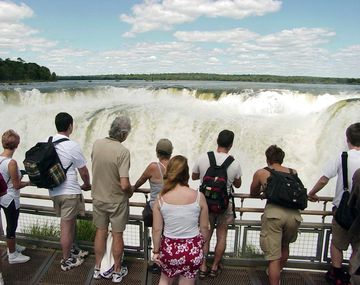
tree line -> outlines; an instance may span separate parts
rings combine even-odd
[[[252,74],[238,75],[218,74],[204,73],[161,73],[157,74],[123,74],[101,75],[79,76],[59,76],[58,79],[67,80],[144,80],[148,81],[167,80],[186,80],[221,81],[237,81],[250,82],[295,83],[318,84],[360,84],[360,78],[346,78],[324,77],[298,76],[288,76],[266,75],[254,75]]]
[[[28,63],[23,60],[19,58],[15,61],[8,58],[4,60],[0,58],[0,82],[21,81],[56,81],[57,77],[54,71],[51,73],[49,69],[44,66],[40,66],[35,63]]]

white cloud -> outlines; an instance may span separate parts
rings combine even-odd
[[[146,32],[154,30],[170,30],[176,25],[191,22],[202,16],[209,17],[227,17],[237,19],[241,19],[250,16],[260,16],[272,12],[278,11],[281,6],[281,1],[275,0],[214,0],[145,0],[144,3],[134,5],[131,15],[124,14],[120,15],[120,19],[132,26],[130,31],[124,34],[124,36],[134,36],[134,34]]]
[[[26,5],[26,4],[22,3],[19,5],[15,5],[17,4],[7,1],[0,1],[0,21],[1,23],[8,22],[16,22],[22,19],[31,17],[33,16],[33,12],[31,8]]]
[[[33,16],[33,12],[30,7],[23,3],[19,5],[11,2],[5,1],[0,1],[0,50],[4,50],[9,52],[9,50],[24,51],[28,50],[35,51],[40,51],[56,45],[56,43],[36,36],[38,33],[38,31],[22,23],[21,20],[28,18]]]
[[[210,31],[212,32],[207,31],[201,32],[203,31],[193,31],[189,32],[179,31],[175,32],[174,35],[178,40],[188,42],[208,42],[227,43],[231,43],[242,42],[251,40],[255,39],[259,37],[257,34],[246,29],[239,28],[230,30],[222,31]]]
[[[328,42],[329,38],[335,36],[335,32],[327,29],[319,28],[296,28],[291,30],[284,30],[278,33],[271,34],[258,39],[257,42],[260,45],[269,47],[281,45],[286,46],[300,47],[303,46],[314,46]]]

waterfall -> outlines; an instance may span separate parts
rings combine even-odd
[[[98,138],[106,137],[111,123],[116,116],[123,114],[128,115],[132,122],[132,130],[124,145],[130,149],[131,155],[130,183],[135,183],[148,163],[156,159],[155,148],[156,142],[161,138],[169,138],[174,144],[174,154],[182,154],[188,158],[190,169],[200,154],[216,148],[217,134],[223,129],[229,129],[235,132],[235,140],[230,153],[240,161],[243,170],[242,187],[237,191],[248,193],[253,174],[257,169],[265,166],[265,149],[272,144],[280,146],[286,153],[284,165],[296,169],[307,188],[311,188],[320,176],[325,163],[346,148],[345,131],[349,124],[359,122],[360,92],[359,88],[344,86],[330,88],[325,86],[309,87],[276,86],[260,84],[234,86],[234,83],[209,83],[210,88],[205,88],[206,82],[197,83],[192,82],[190,87],[168,82],[156,85],[115,82],[88,83],[84,82],[57,82],[55,83],[8,86],[0,87],[0,132],[12,128],[20,134],[21,142],[14,156],[22,169],[25,151],[48,136],[56,133],[54,118],[58,112],[65,111],[74,116],[74,131],[71,138],[81,144],[91,170],[90,154],[93,142]],[[334,190],[334,181],[322,191],[321,195],[332,195]],[[197,187],[198,182],[189,181],[191,186]],[[24,191],[34,193],[34,189],[28,188]]]

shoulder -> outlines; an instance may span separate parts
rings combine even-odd
[[[356,170],[353,175],[353,179],[354,183],[360,183],[360,168]]]
[[[157,170],[158,168],[157,163],[155,162],[150,162],[146,168],[146,171],[150,173]]]
[[[254,179],[258,179],[262,181],[263,183],[271,174],[272,173],[268,170],[264,168],[262,168],[255,171],[254,175]]]

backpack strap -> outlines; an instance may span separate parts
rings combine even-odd
[[[214,152],[212,151],[207,153],[209,158],[210,166],[215,167],[213,166],[217,166],[217,165]],[[233,157],[229,155],[225,160],[221,166],[223,168],[227,169],[234,160],[234,158]]]
[[[226,159],[221,166],[222,168],[227,169],[234,160],[234,156],[233,158],[230,154]]]
[[[211,166],[217,166],[215,156],[213,151],[211,151],[207,153],[209,159],[210,165]]]
[[[64,138],[54,141],[53,142],[54,145],[65,141],[69,141],[69,139],[67,138]]]
[[[268,171],[272,174],[276,175],[276,171],[273,169],[269,167],[264,167],[264,169]]]
[[[65,141],[69,141],[69,139],[67,138],[62,138],[58,140],[54,141],[53,142],[53,138],[51,135],[48,140],[48,143],[53,143],[54,145]],[[66,174],[68,170],[72,165],[74,163],[70,162],[72,163],[66,168],[63,167],[63,168]]]
[[[347,169],[347,163],[348,153],[345,151],[343,151],[341,156],[342,158],[342,166],[343,182],[343,187],[344,191],[347,191],[348,189]]]

